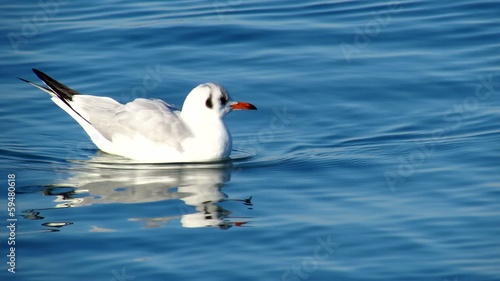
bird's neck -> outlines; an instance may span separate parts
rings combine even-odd
[[[222,119],[217,116],[213,115],[193,114],[182,114],[185,112],[181,113],[181,117],[185,123],[191,130],[192,134],[197,138],[202,138],[206,141],[215,141],[226,138],[229,134],[228,130],[225,124]]]
[[[230,154],[232,146],[232,138],[224,122],[219,118],[215,118],[216,116],[197,116],[190,115],[187,119],[182,116],[185,123],[190,129],[194,137],[188,142],[188,147],[185,148],[190,151],[195,152],[197,157],[204,157],[208,159],[226,158]]]

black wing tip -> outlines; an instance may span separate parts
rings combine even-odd
[[[80,93],[59,82],[43,72],[33,67],[32,71],[50,88],[55,92],[57,96],[63,100],[66,100],[71,101],[74,95],[79,95]]]
[[[31,83],[32,82],[23,78],[17,77],[18,79],[27,83]]]
[[[32,70],[37,76],[42,75],[48,76],[47,75],[37,69],[33,68]],[[19,77],[15,77],[18,79],[27,83],[32,83],[32,82],[26,79]]]
[[[32,71],[51,89],[46,88],[47,90],[52,92],[63,102],[78,115],[84,120],[88,123],[91,124],[91,123],[72,107],[69,101],[71,101],[73,96],[80,94],[72,89],[62,84],[41,71],[32,67]],[[28,83],[33,83],[25,79],[18,77],[19,79]],[[41,85],[37,87],[42,87]]]
[[[32,68],[32,70],[40,79],[40,76],[47,76],[46,74],[39,70],[34,68]],[[18,79],[27,83],[32,83],[32,82],[26,79],[19,77],[17,77]]]
[[[39,78],[45,82],[45,81],[49,79],[52,80],[48,75],[41,71],[37,69],[33,68],[32,70]]]

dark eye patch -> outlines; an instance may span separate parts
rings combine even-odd
[[[207,107],[208,108],[212,109],[213,107],[212,99],[212,95],[209,95],[209,96],[206,101],[205,103]]]

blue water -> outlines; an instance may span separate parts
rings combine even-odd
[[[495,1],[312,1],[306,2],[270,1],[16,1],[2,2],[0,25],[0,127],[1,182],[0,235],[1,280],[434,280],[500,280],[500,149],[500,5]],[[36,67],[82,93],[113,97],[123,103],[138,97],[161,98],[180,107],[186,94],[198,84],[214,80],[225,86],[234,98],[255,104],[259,111],[231,113],[226,119],[234,140],[233,160],[227,163],[196,165],[146,165],[116,164],[116,158],[98,151],[75,121],[51,102],[46,94],[15,78],[37,79],[30,69]],[[7,174],[16,174],[16,274],[8,272]]]

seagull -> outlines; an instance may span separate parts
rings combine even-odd
[[[92,141],[99,149],[107,153],[121,156],[144,163],[210,162],[228,159],[232,149],[232,138],[223,118],[233,110],[257,110],[255,106],[246,102],[233,101],[224,87],[215,83],[209,83],[201,84],[193,89],[187,96],[181,110],[170,104],[158,99],[151,99],[139,98],[125,104],[121,104],[112,98],[82,94],[55,80],[37,69],[33,69],[34,73],[42,80],[47,87],[39,85],[23,78],[19,79],[51,95],[51,100],[71,116],[81,125]]]

